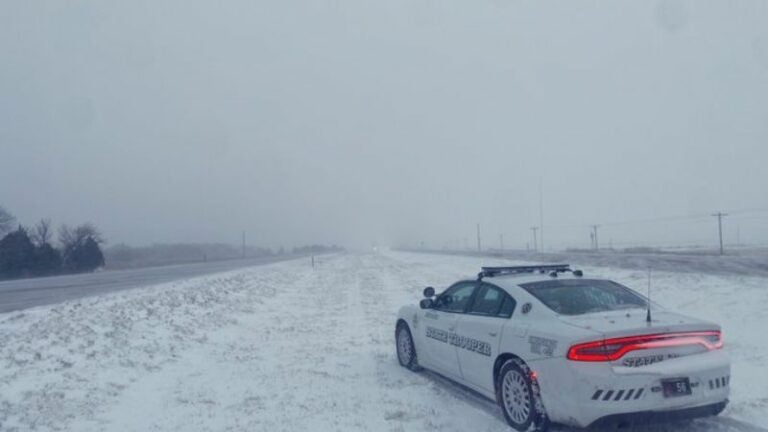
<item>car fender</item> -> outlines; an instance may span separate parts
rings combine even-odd
[[[401,320],[405,321],[409,326],[412,329],[418,326],[419,322],[418,313],[419,309],[412,305],[408,305],[400,308],[397,315],[398,317],[398,321]]]

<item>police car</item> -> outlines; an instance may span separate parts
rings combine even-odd
[[[519,267],[483,267],[477,278],[456,282],[437,296],[433,288],[427,286],[419,306],[405,306],[399,311],[395,334],[397,357],[402,366],[415,371],[425,368],[437,372],[498,402],[508,424],[519,431],[547,429],[551,422],[579,427],[613,427],[671,419],[718,415],[728,403],[731,361],[723,351],[723,341],[719,325],[665,310],[636,292],[611,280],[584,277],[582,272],[567,265],[539,265]]]

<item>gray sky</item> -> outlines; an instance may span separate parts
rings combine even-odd
[[[0,22],[0,202],[27,225],[44,216],[62,224],[91,221],[102,228],[110,243],[141,244],[176,241],[237,241],[243,228],[253,243],[274,246],[319,242],[361,246],[410,240],[440,246],[473,239],[476,221],[481,223],[488,243],[504,232],[508,246],[524,247],[538,218],[538,182],[543,178],[547,244],[555,247],[589,243],[586,224],[710,213],[718,209],[768,209],[768,1],[683,1],[353,0],[239,1],[217,2],[135,0],[119,2],[6,0]],[[714,242],[714,219],[603,228],[616,244]],[[768,243],[768,213],[731,217],[726,236]]]

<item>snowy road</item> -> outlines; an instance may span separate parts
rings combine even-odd
[[[502,261],[476,258],[387,252],[379,255],[345,254],[327,258],[314,270],[303,260],[285,262],[94,297],[0,315],[0,431],[55,430],[98,431],[510,431],[495,404],[432,373],[415,374],[397,366],[393,346],[393,326],[399,305],[419,300],[421,288],[427,284],[443,287],[458,278],[476,273],[480,264],[498,264]],[[756,342],[768,323],[766,279],[689,274],[658,273],[654,298],[663,304],[723,323],[728,351],[733,358],[732,403],[721,417],[667,426],[662,431],[764,431],[768,424],[768,372],[763,368],[768,358],[768,347]],[[585,267],[589,275],[608,276],[638,289],[644,285],[645,272]]]
[[[88,296],[166,282],[257,265],[277,262],[289,258],[283,257],[265,257],[239,260],[229,260],[182,264],[123,270],[116,270],[82,274],[0,281],[0,313],[13,311],[41,305],[58,303],[63,301],[76,299]]]

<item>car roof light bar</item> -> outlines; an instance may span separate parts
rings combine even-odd
[[[478,275],[478,279],[480,280],[485,277],[492,277],[505,275],[522,274],[527,273],[568,272],[572,271],[569,264],[556,264],[554,265],[541,265],[519,266],[489,267],[482,267],[481,271]]]

